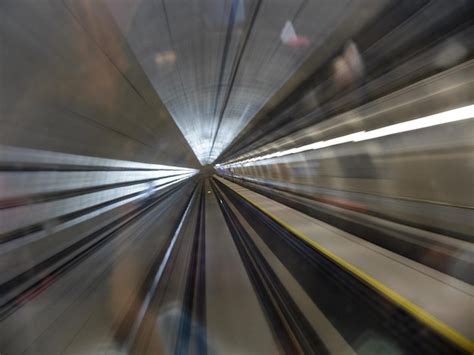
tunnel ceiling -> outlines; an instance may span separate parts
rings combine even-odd
[[[323,46],[335,24],[346,19],[357,2],[346,0],[299,1],[277,0],[270,1],[246,0],[218,0],[196,1],[174,0],[104,0],[153,86],[202,164],[212,163],[275,93],[295,72],[310,54]]]

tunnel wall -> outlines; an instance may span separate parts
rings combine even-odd
[[[401,222],[467,236],[472,235],[472,220],[474,204],[472,185],[474,175],[473,154],[474,125],[470,119],[365,141],[353,142],[255,162],[220,170],[221,174],[270,187],[299,194],[324,203],[392,219]],[[453,69],[390,95],[370,104],[299,132],[253,152],[255,157],[364,130],[368,130],[430,115],[466,105],[472,102],[474,89],[472,78],[474,63],[469,61]]]
[[[160,100],[103,3],[95,0],[47,0],[43,1],[8,0],[0,2],[0,269],[3,302],[11,295],[22,292],[56,268],[72,262],[129,220],[156,197],[192,175],[194,171],[175,167],[195,167],[199,165],[181,133]]]
[[[0,146],[0,251],[0,283],[5,288],[1,298],[28,288],[37,280],[50,272],[59,264],[66,262],[104,238],[139,213],[158,196],[179,184],[195,174],[194,170],[176,168],[165,166],[58,153],[20,148]]]
[[[7,0],[0,3],[0,95],[2,99],[0,105],[0,144],[108,158],[194,167],[198,164],[186,141],[162,104],[102,1],[76,0],[53,0],[43,1]]]

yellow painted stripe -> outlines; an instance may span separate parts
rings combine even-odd
[[[474,342],[470,340],[438,319],[421,308],[372,277],[319,244],[277,217],[267,210],[256,203],[236,189],[232,189],[244,199],[260,210],[307,243],[345,269],[349,271],[365,282],[378,292],[408,312],[423,323],[437,332],[467,352],[474,353]],[[226,184],[230,189],[230,186]]]

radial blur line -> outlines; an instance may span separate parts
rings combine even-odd
[[[237,58],[234,62],[232,69],[230,81],[222,107],[220,113],[218,117],[218,123],[213,137],[211,146],[209,152],[208,162],[212,163],[218,156],[220,154],[214,155],[212,154],[216,140],[219,134],[220,129],[223,117],[227,107],[231,93],[233,89],[236,75],[242,58],[243,53],[245,52],[249,37],[260,8],[261,6],[261,0],[258,0],[254,10],[249,24],[247,28],[240,47],[240,51]],[[232,11],[231,15],[232,25],[233,27],[234,17],[234,6],[232,6]],[[219,91],[218,91],[216,98],[216,109],[217,107],[217,102],[219,95]],[[223,66],[224,68],[225,62],[223,58]],[[221,83],[219,85],[219,89],[220,90]],[[221,69],[223,74],[223,67],[222,69]],[[214,112],[215,117],[216,112]]]
[[[344,0],[335,3],[327,0],[314,4],[302,1],[286,2],[269,2],[236,0],[200,2],[192,6],[185,6],[181,0],[166,2],[166,12],[152,0],[143,0],[137,3],[133,11],[126,13],[116,1],[106,0],[107,5],[156,91],[202,165],[212,163],[274,94],[299,68],[314,51],[324,45],[329,36],[327,29],[331,24],[347,20],[360,5]],[[282,42],[280,33],[290,18],[302,43]],[[314,14],[318,14],[319,21],[314,21]],[[153,38],[153,42],[143,38]]]
[[[195,191],[191,197],[169,244],[154,277],[151,285],[147,292],[144,300],[130,330],[129,334],[124,345],[125,349],[130,349],[133,345],[137,336],[138,331],[147,311],[153,297],[158,287],[167,264],[183,226],[187,218],[195,197],[196,193]]]
[[[293,154],[330,147],[336,145],[352,142],[357,142],[401,133],[430,127],[474,118],[474,105],[467,106],[412,120],[368,131],[362,131],[335,138],[325,141],[321,141],[298,147],[261,156],[258,156],[243,160],[238,160],[216,165],[218,167],[250,166],[255,162]]]

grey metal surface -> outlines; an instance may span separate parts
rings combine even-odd
[[[278,0],[274,1],[244,0],[171,1],[143,0],[105,0],[109,8],[154,87],[178,125],[200,161],[204,164],[213,162],[239,132],[301,65],[310,54],[321,47],[329,37],[332,27],[354,15],[354,10],[364,5],[378,7],[381,3],[342,0],[326,1]],[[301,43],[285,43],[280,37],[287,21],[291,22]]]
[[[108,158],[186,166],[198,166],[197,160],[158,97],[107,9],[100,1],[78,0],[69,1],[53,0],[6,0],[0,2],[0,139],[1,144]]]

